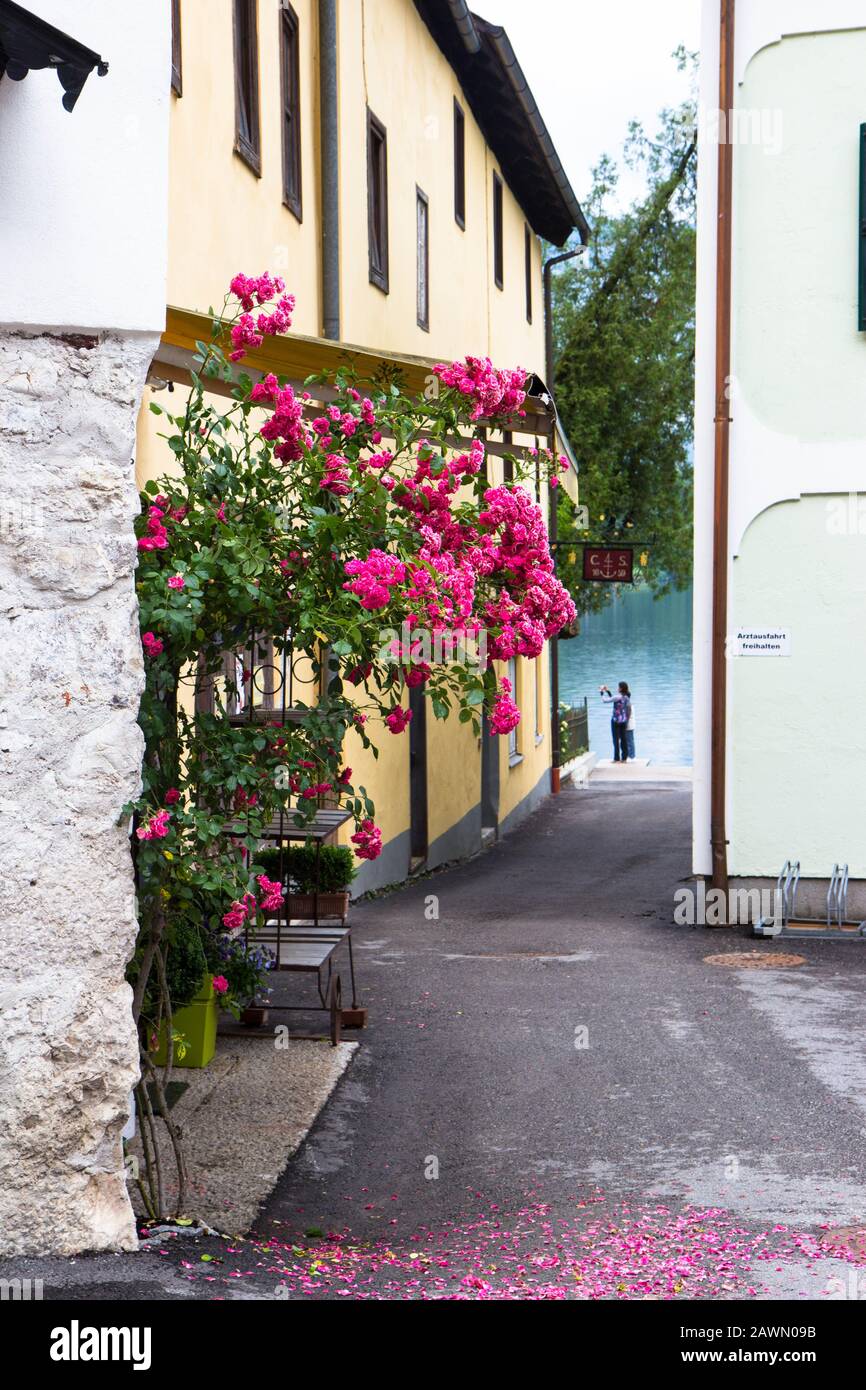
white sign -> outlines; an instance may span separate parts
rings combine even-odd
[[[742,627],[737,630],[733,645],[733,655],[740,656],[777,657],[791,655],[790,634],[788,629],[777,627]]]

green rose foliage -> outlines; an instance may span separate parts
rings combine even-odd
[[[358,384],[349,365],[329,383],[328,404],[357,425],[334,445],[351,476],[351,495],[340,495],[326,444],[309,432],[309,409],[295,458],[281,457],[277,441],[260,433],[270,414],[253,397],[253,381],[233,368],[224,351],[228,318],[217,316],[211,342],[198,344],[198,367],[182,414],[151,404],[166,426],[167,471],[141,493],[137,589],[147,678],[139,718],[146,744],[141,797],[131,806],[141,935],[130,973],[138,1015],[152,1026],[159,1012],[152,980],[143,988],[156,951],[170,957],[179,922],[220,937],[223,916],[232,904],[244,904],[250,929],[263,920],[257,876],[266,868],[259,856],[266,824],[282,811],[299,827],[313,818],[324,793],[350,811],[358,826],[370,826],[375,809],[363,786],[355,787],[341,757],[346,735],[354,727],[365,749],[393,736],[380,721],[401,702],[405,675],[381,634],[405,618],[405,599],[369,611],[346,585],[345,561],[377,551],[427,569],[417,518],[398,504],[422,448],[433,482],[445,474],[456,436],[476,433],[467,397],[436,382],[429,399],[412,399],[396,381]],[[481,716],[497,695],[494,669],[442,660],[427,672],[425,688],[436,718],[455,712],[479,733]],[[252,697],[249,669],[272,661],[279,670],[275,706],[280,707],[283,661],[307,672],[291,720],[232,722],[229,714]],[[486,485],[482,469],[449,504],[456,525],[476,526]],[[478,603],[497,596],[503,579],[479,577]],[[393,455],[386,465],[365,462],[377,447]],[[255,993],[245,976],[242,995]]]

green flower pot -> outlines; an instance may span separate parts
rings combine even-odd
[[[172,1022],[173,1032],[182,1034],[186,1045],[183,1057],[179,1055],[177,1041],[174,1048],[174,1066],[181,1068],[202,1068],[208,1065],[215,1053],[218,1015],[218,1001],[213,986],[213,977],[209,974],[204,977],[199,990],[190,1004],[174,1013]],[[167,1059],[165,1023],[161,1029],[158,1049],[153,1055],[154,1065],[165,1066]]]

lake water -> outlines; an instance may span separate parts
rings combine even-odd
[[[655,602],[647,590],[624,588],[603,613],[583,616],[579,637],[559,642],[560,700],[569,705],[588,697],[589,709],[590,748],[604,757],[611,758],[610,709],[602,704],[597,688],[604,683],[614,692],[620,679],[629,683],[634,704],[636,756],[659,764],[692,765],[692,595],[690,590],[669,595]]]

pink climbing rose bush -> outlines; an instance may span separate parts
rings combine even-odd
[[[367,747],[405,733],[412,715],[402,702],[406,688],[423,686],[437,719],[453,713],[480,732],[483,710],[494,734],[507,733],[519,718],[507,681],[498,678],[495,662],[539,655],[546,640],[575,616],[571,598],[555,576],[541,510],[520,482],[490,488],[485,481],[485,447],[476,437],[455,449],[454,435],[472,435],[477,420],[501,429],[519,419],[525,402],[526,374],[475,357],[435,367],[439,390],[433,399],[411,397],[397,383],[360,382],[349,364],[334,375],[327,405],[315,405],[315,393],[269,374],[254,382],[241,364],[269,338],[290,329],[295,302],[280,277],[235,275],[208,344],[201,344],[194,384],[179,415],[153,402],[173,465],[141,493],[137,582],[146,682],[139,715],[146,742],[142,795],[132,807],[142,934],[139,955],[184,915],[236,940],[281,905],[283,887],[267,879],[256,859],[266,823],[282,812],[301,825],[312,818],[325,794],[354,816],[353,848],[358,859],[375,860],[383,847],[372,801],[344,761],[348,734]],[[230,721],[230,710],[254,698],[254,668],[267,659],[277,669],[284,659],[304,658],[323,687],[321,697],[290,722]],[[517,449],[514,474],[554,479],[562,461]],[[452,660],[461,645],[478,659]],[[219,378],[228,400],[207,390]]]

